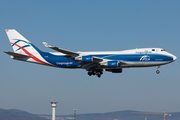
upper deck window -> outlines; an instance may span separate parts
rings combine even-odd
[[[152,51],[155,51],[155,49],[152,49]]]
[[[161,49],[161,51],[166,51],[163,49]]]

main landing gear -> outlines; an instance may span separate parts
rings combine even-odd
[[[94,71],[88,71],[88,75],[91,76],[91,75],[95,75],[100,78],[103,73],[102,71],[104,70],[96,70]]]
[[[159,70],[160,66],[158,66],[156,73],[159,74],[161,72]]]

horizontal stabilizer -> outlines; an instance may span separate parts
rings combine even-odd
[[[28,58],[26,57],[30,58],[34,56],[29,56],[17,53],[4,51],[4,53],[8,54],[8,55],[17,57]]]

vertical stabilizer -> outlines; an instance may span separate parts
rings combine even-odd
[[[37,48],[29,41],[14,29],[7,29],[9,30],[5,30],[10,41],[12,47],[15,53],[25,54],[32,53],[36,53],[41,51]]]

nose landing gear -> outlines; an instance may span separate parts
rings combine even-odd
[[[158,66],[156,73],[159,74],[161,72],[159,70],[160,66]]]

